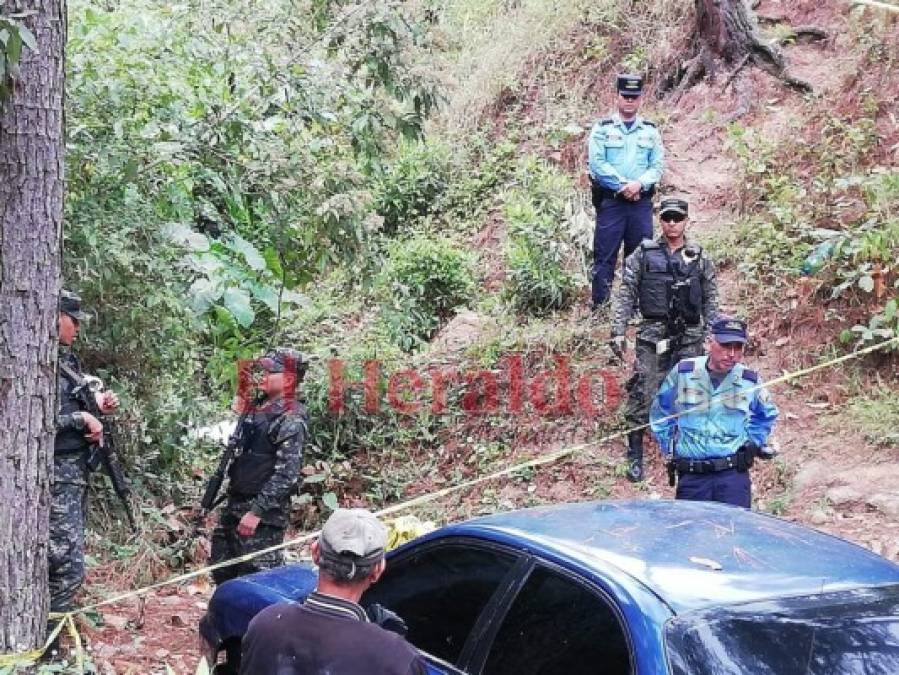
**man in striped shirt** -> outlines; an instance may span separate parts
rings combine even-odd
[[[359,601],[364,593],[384,573],[387,530],[374,515],[363,509],[337,509],[324,525],[319,540],[312,545],[313,560],[320,567],[317,589],[302,604],[280,603],[266,608],[253,619],[243,640],[241,666],[241,674],[314,675],[357,675],[361,673],[376,673],[386,675],[425,675],[426,664],[418,651],[397,634],[372,623]]]

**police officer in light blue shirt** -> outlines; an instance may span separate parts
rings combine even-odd
[[[608,302],[619,250],[624,241],[624,257],[630,255],[644,239],[652,239],[652,196],[663,172],[664,150],[660,135],[655,125],[637,114],[642,100],[643,80],[639,75],[620,74],[617,78],[617,114],[597,122],[592,129],[588,143],[588,157],[592,188],[592,199],[596,212],[596,224],[594,236],[594,263],[592,275],[592,300],[594,311]]]
[[[710,328],[709,351],[707,356],[681,360],[668,374],[653,401],[650,412],[651,429],[669,463],[669,477],[678,476],[676,499],[716,501],[749,508],[751,504],[751,481],[748,471],[756,457],[768,459],[774,455],[765,445],[779,413],[757,373],[740,363],[747,336],[745,321],[731,318],[719,318]]]

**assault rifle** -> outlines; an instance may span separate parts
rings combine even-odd
[[[667,317],[667,338],[663,341],[664,349],[660,352],[657,346],[657,354],[670,353],[675,354],[680,350],[686,328],[686,322],[684,317],[682,291],[690,285],[689,279],[674,282],[671,286],[669,301],[669,309]]]
[[[207,483],[200,505],[204,514],[212,510],[219,502],[218,497],[227,471],[239,446],[246,413],[243,413],[240,417],[234,430],[229,438],[217,468]]]
[[[75,385],[73,393],[81,403],[84,409],[99,420],[103,419],[103,433],[101,439],[94,447],[87,460],[87,466],[92,472],[102,467],[109,479],[115,493],[121,502],[132,531],[137,532],[137,527],[129,499],[131,490],[118,456],[115,446],[115,435],[110,418],[102,413],[96,399],[96,394],[104,390],[103,381],[93,376],[82,376],[61,362],[60,367]]]

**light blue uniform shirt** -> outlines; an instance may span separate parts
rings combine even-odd
[[[611,117],[597,122],[592,128],[588,143],[588,161],[591,178],[604,188],[617,192],[629,181],[639,180],[644,191],[658,183],[662,175],[664,164],[664,150],[660,134],[654,124],[648,122],[638,115],[629,130],[617,113]]]
[[[673,439],[677,458],[696,459],[719,458],[734,454],[748,440],[760,447],[765,445],[779,412],[757,374],[737,363],[715,389],[706,366],[708,356],[682,360],[669,372],[653,401],[650,412],[650,428],[665,455],[670,455]],[[681,415],[672,419],[664,419],[672,415]]]

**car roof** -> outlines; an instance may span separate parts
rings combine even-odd
[[[634,500],[573,503],[534,508],[493,515],[446,527],[428,535],[425,540],[455,536],[475,537],[504,543],[578,567],[598,579],[626,575],[638,581],[676,612],[777,597],[804,595],[851,588],[899,583],[899,566],[863,548],[839,538],[768,515],[719,503],[663,500]],[[424,543],[421,538],[411,545]]]

